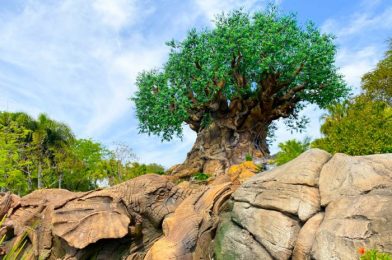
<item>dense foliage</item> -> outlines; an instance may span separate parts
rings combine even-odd
[[[294,15],[280,14],[274,6],[264,12],[257,12],[251,15],[240,10],[216,17],[215,28],[198,31],[192,28],[184,40],[180,42],[173,40],[166,44],[171,48],[168,60],[160,70],[145,71],[139,74],[137,80],[138,91],[133,99],[136,105],[141,132],[158,135],[168,141],[175,135],[181,136],[183,122],[187,123],[193,130],[199,132],[210,123],[223,115],[237,117],[229,127],[236,128],[240,125],[239,117],[244,115],[239,112],[261,109],[258,121],[268,125],[275,119],[290,117],[289,124],[300,127],[303,120],[297,125],[292,123],[305,103],[314,103],[323,108],[347,94],[347,89],[334,64],[336,49],[331,35],[323,34],[311,23],[301,26]],[[239,109],[234,110],[239,103]]]
[[[362,88],[364,89],[365,93],[370,99],[380,101],[387,103],[392,107],[392,39],[389,42],[389,49],[386,53],[385,58],[377,64],[376,68],[372,71],[364,75],[362,79]]]
[[[163,173],[163,167],[156,164],[140,164],[134,161],[135,157],[130,148],[122,144],[117,144],[113,151],[107,149],[99,143],[89,139],[77,139],[69,127],[42,114],[36,120],[24,113],[0,112],[0,190],[13,192],[22,195],[38,188],[64,188],[77,191],[84,191],[96,188],[100,185],[115,184],[146,173]]]
[[[362,155],[378,153],[392,153],[392,101],[392,43],[390,49],[386,54],[386,58],[379,62],[375,70],[365,74],[362,80],[363,93],[354,99],[328,107],[328,113],[325,118],[325,122],[320,129],[324,137],[314,141],[312,146],[321,148],[333,153],[340,152],[352,155]]]
[[[276,155],[274,161],[278,166],[284,164],[289,161],[297,157],[309,148],[310,144],[310,140],[309,138],[305,138],[302,142],[294,139],[286,141],[287,142],[279,143],[279,146],[280,150]]]

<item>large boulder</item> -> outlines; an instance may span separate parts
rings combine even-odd
[[[256,174],[250,170],[252,177],[241,184],[239,180],[242,170],[248,171],[247,162],[230,174],[222,174],[207,183],[195,185],[185,181],[176,186],[171,180],[176,180],[173,176],[145,175],[107,189],[76,193],[59,189],[39,190],[21,198],[11,194],[0,193],[0,215],[7,216],[0,231],[1,238],[5,234],[5,242],[0,247],[0,253],[11,249],[12,243],[28,237],[25,249],[20,253],[28,259],[150,259],[230,259],[299,259],[342,260],[358,259],[357,248],[362,247],[368,249],[373,248],[392,253],[392,154],[364,156],[331,155],[319,149],[311,149],[290,162],[267,172]]]
[[[237,259],[240,260],[256,259],[271,260],[273,259],[266,249],[257,241],[251,233],[231,221],[230,218],[223,217],[216,236],[215,241],[215,256],[217,260]]]
[[[129,249],[123,248],[123,253],[134,254],[142,248],[149,248],[154,240],[162,234],[160,227],[163,220],[168,214],[172,213],[175,209],[190,193],[177,187],[166,178],[158,175],[145,175],[104,190],[99,190],[83,193],[74,193],[66,190],[56,189],[51,189],[38,190],[20,199],[19,203],[9,211],[4,225],[13,231],[14,237],[5,243],[10,244],[17,239],[27,234],[34,250],[35,257],[40,259],[73,258],[86,258],[96,255],[101,257],[108,252],[117,250],[121,243],[114,244],[102,242],[116,239],[120,241],[133,239],[129,244]]]
[[[227,217],[218,228],[217,239],[215,251],[217,256],[249,256],[253,259],[330,259],[343,260],[358,259],[358,247],[373,248],[392,253],[392,154],[387,154],[364,156],[350,156],[342,154],[331,155],[319,149],[311,149],[288,163],[272,170],[255,176],[242,184],[232,195],[233,206]],[[235,253],[234,248],[239,249]],[[240,235],[235,236],[234,232]]]
[[[381,189],[392,190],[392,161],[391,154],[385,154],[362,156],[350,156],[343,154],[335,154],[331,160],[323,167],[320,177],[320,184],[321,204],[324,206],[334,200],[338,199],[342,196],[351,196],[363,194]]]
[[[207,249],[213,238],[213,233],[217,227],[220,208],[231,194],[230,183],[225,183],[220,185],[211,186],[186,198],[176,209],[173,213],[164,220],[163,225],[163,237],[156,242],[154,244],[148,252],[145,258],[147,260],[174,259],[208,259],[210,253]]]
[[[315,259],[336,259],[353,260],[358,259],[357,249],[361,247],[368,248],[377,248],[387,252],[392,252],[392,193],[387,194],[367,194],[356,196],[346,196],[334,201],[330,203],[326,209],[325,216],[316,234],[312,250],[312,254]]]

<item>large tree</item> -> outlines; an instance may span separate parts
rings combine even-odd
[[[140,132],[158,135],[165,140],[169,140],[176,135],[181,136],[184,123],[197,133],[197,139],[183,166],[177,169],[185,174],[193,172],[206,171],[212,167],[223,170],[231,164],[243,160],[246,154],[256,157],[261,157],[268,154],[267,136],[272,123],[279,118],[286,118],[289,125],[303,126],[297,114],[308,103],[316,104],[323,108],[328,104],[345,96],[348,90],[334,64],[336,51],[332,35],[322,33],[311,23],[301,26],[293,14],[281,14],[273,7],[264,12],[257,12],[251,15],[240,10],[225,15],[217,16],[214,28],[198,31],[194,29],[189,32],[184,40],[179,42],[173,40],[167,43],[171,49],[167,60],[162,69],[142,72],[138,75],[137,82],[138,90],[133,98],[136,105],[136,113],[140,123]]]

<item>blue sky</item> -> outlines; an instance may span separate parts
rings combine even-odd
[[[195,139],[195,134],[185,127],[183,141],[176,139],[168,143],[161,143],[157,137],[138,134],[134,106],[128,99],[135,90],[135,79],[139,71],[159,67],[166,60],[168,49],[163,42],[173,38],[181,40],[191,27],[202,28],[211,26],[214,14],[240,7],[250,11],[263,9],[268,1],[246,0],[241,1],[227,0],[100,0],[0,0],[0,110],[25,111],[35,116],[42,112],[71,126],[78,137],[86,138],[90,137],[110,147],[115,142],[121,141],[131,146],[142,162],[157,162],[167,167],[184,160]],[[373,68],[386,49],[388,38],[392,37],[392,3],[388,0],[331,0],[327,1],[303,0],[280,0],[276,2],[284,12],[296,12],[301,23],[311,19],[325,32],[336,34],[338,48],[337,63],[348,84],[358,91],[361,75]],[[290,133],[282,123],[278,122],[277,140],[271,147],[272,152],[277,152],[277,143],[293,138],[318,137],[319,133],[321,111],[315,107],[308,107],[302,112],[312,120],[305,133]]]

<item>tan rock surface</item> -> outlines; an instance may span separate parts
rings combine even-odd
[[[289,259],[291,255],[294,244],[300,228],[299,222],[277,211],[260,209],[252,207],[247,203],[235,202],[232,214],[233,221],[253,235],[258,242],[268,251],[270,255],[277,259]]]
[[[7,214],[9,210],[16,207],[20,202],[20,197],[16,195],[9,193],[0,193],[0,219],[4,219],[2,218]]]
[[[291,161],[266,173],[261,175],[260,181],[278,181],[282,183],[291,184],[300,184],[317,187],[319,180],[320,172],[324,164],[331,158],[330,154],[322,150],[318,149],[310,149]]]
[[[206,162],[203,167],[203,172],[212,176],[218,176],[224,174],[225,168],[221,161],[219,160],[210,160]]]
[[[230,196],[231,192],[229,183],[219,185],[211,186],[205,189],[207,190],[191,195],[175,210],[175,212],[166,218],[163,223],[163,230],[164,236],[154,244],[148,252],[145,258],[146,260],[175,259],[208,259],[209,253],[199,245],[206,242],[202,240],[207,240],[207,243],[211,242],[212,238],[211,234],[216,228],[218,221],[218,213],[223,202]]]
[[[5,224],[13,229],[17,237],[27,231],[34,248],[35,256],[45,259],[44,255],[70,259],[87,257],[91,249],[88,245],[99,242],[103,239],[121,239],[132,236],[134,242],[130,246],[130,254],[143,248],[147,249],[161,233],[160,226],[165,216],[173,212],[180,202],[191,193],[178,188],[165,177],[157,175],[145,175],[110,188],[83,193],[74,193],[64,190],[38,190],[20,199],[20,206],[14,208],[7,218]],[[104,255],[120,245],[107,244],[101,245],[100,252]],[[66,243],[56,245],[64,248],[58,251],[52,243],[58,239],[63,239]],[[62,251],[61,255],[52,255],[56,252]]]
[[[316,188],[303,185],[295,185],[287,184],[276,181],[270,181],[264,182],[262,175],[253,178],[240,187],[233,195],[234,200],[247,202],[254,206],[266,209],[272,209],[296,215],[303,221],[306,220],[316,213],[320,211],[320,197],[318,189]]]
[[[392,154],[386,154],[363,156],[350,156],[343,154],[335,154],[331,160],[323,167],[320,177],[320,186],[321,204],[326,205],[332,201],[338,199],[342,196],[353,195],[357,195],[376,190],[377,189],[385,189],[392,190]]]
[[[292,259],[295,260],[310,260],[311,258],[311,250],[315,239],[316,233],[324,217],[324,213],[318,213],[309,219],[302,227],[299,233],[294,247]]]
[[[357,248],[362,247],[369,249],[372,248],[377,248],[387,252],[392,252],[392,194],[378,195],[367,194],[353,197],[344,197],[336,201],[331,202],[326,209],[325,216],[316,234],[316,238],[313,246],[312,253],[313,257],[320,260],[339,259],[351,260],[358,259]]]

